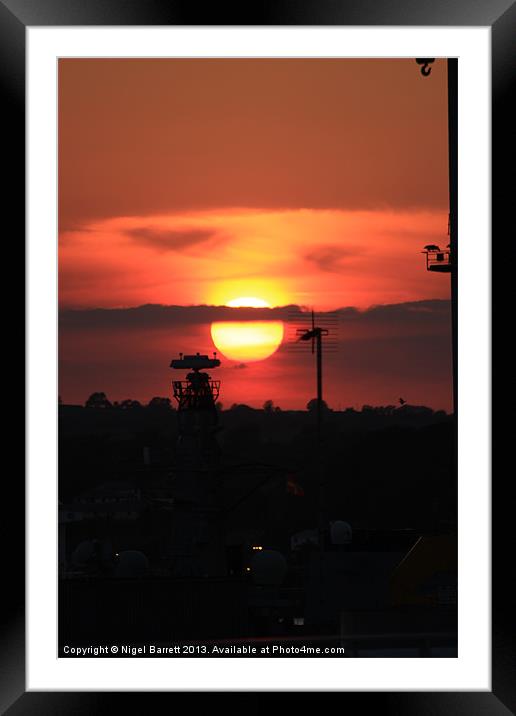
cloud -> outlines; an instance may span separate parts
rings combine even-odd
[[[423,325],[425,322],[439,320],[450,317],[451,304],[449,300],[438,299],[407,302],[396,304],[374,305],[369,308],[365,311],[356,312],[354,308],[341,310],[344,319],[354,317],[358,313],[362,321],[382,323],[389,322],[399,322]]]
[[[98,229],[91,226],[86,223],[68,224],[64,224],[60,222],[59,228],[59,232],[60,240],[62,240],[65,234],[66,235],[81,233],[94,233],[98,231]]]
[[[304,325],[310,317],[310,310],[296,305],[291,305],[273,308],[258,308],[199,305],[195,306],[159,305],[150,304],[136,307],[107,309],[103,308],[91,309],[60,309],[59,314],[59,325],[61,330],[79,331],[83,330],[116,331],[151,329],[170,329],[193,325],[209,324],[213,321],[270,320],[282,320],[295,326],[299,323]],[[316,313],[316,319],[323,325],[328,318],[342,325],[351,323],[365,325],[375,324],[383,326],[403,325],[426,326],[450,317],[450,304],[448,300],[435,299],[395,304],[373,306],[363,311],[353,307],[345,307],[326,313],[322,312]]]
[[[347,247],[345,248],[338,245],[324,245],[304,255],[305,260],[316,265],[321,271],[326,272],[339,273],[349,268],[352,262],[349,260],[359,255],[361,251]]]
[[[175,230],[167,229],[160,229],[152,227],[140,227],[138,228],[128,229],[125,233],[136,243],[153,249],[160,252],[179,252],[190,249],[199,245],[220,239],[221,235],[217,230],[208,228]]]
[[[131,330],[168,328],[209,323],[213,321],[236,320],[288,320],[299,315],[302,310],[295,306],[289,306],[278,308],[232,308],[225,306],[170,306],[150,304],[136,307],[108,309],[61,309],[59,313],[60,327],[65,330]]]
[[[395,302],[449,295],[449,276],[436,275],[429,281],[420,249],[426,244],[442,242],[442,230],[447,224],[447,213],[414,213],[321,211],[309,210],[276,212],[232,209],[218,212],[168,213],[160,215],[122,216],[89,225],[94,231],[68,234],[61,242],[59,259],[60,305],[74,308],[132,306],[148,304],[182,305],[217,304],[238,296],[255,295],[275,304],[280,302],[305,303],[319,308],[350,304],[364,308],[375,303]],[[384,228],[425,227],[425,236],[385,239]]]

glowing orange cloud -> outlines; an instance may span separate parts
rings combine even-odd
[[[297,304],[327,310],[345,306],[366,308],[370,305],[436,298],[449,298],[449,280],[444,276],[428,276],[420,250],[426,244],[447,245],[447,216],[445,211],[394,211],[291,210],[277,211],[234,209],[147,216],[122,217],[94,222],[79,228],[61,232],[59,252],[60,305],[71,307],[121,307],[147,304],[184,305],[226,305],[237,297],[258,297],[270,306]]]

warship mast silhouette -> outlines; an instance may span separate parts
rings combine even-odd
[[[219,368],[220,362],[215,353],[211,357],[198,353],[191,355],[179,354],[179,358],[171,360],[170,367],[179,370],[184,369],[189,370],[185,379],[172,381],[173,395],[177,403],[178,434],[173,471],[174,521],[169,548],[172,573],[177,576],[216,576],[226,574],[223,533],[221,521],[222,512],[220,498],[220,450],[216,436],[218,429],[218,411],[216,405],[220,391],[220,381],[212,379],[205,369]]]

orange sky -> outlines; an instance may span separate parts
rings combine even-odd
[[[449,298],[449,276],[427,274],[421,249],[426,243],[448,244],[446,61],[436,60],[429,78],[423,78],[414,60],[266,60],[262,59],[78,60],[59,60],[59,298],[61,309],[134,307],[146,304],[183,305],[222,305],[239,295],[258,296],[274,306],[297,304],[322,311],[351,306],[364,310],[373,305]],[[77,401],[87,365],[76,371],[77,347],[87,341],[92,390],[110,388],[94,384],[100,366],[108,360],[99,333],[73,331],[68,327],[61,337],[61,359],[65,392]],[[141,397],[151,389],[148,381],[134,394],[134,374],[126,390],[114,373],[116,361],[113,351],[113,373],[102,372],[103,383],[116,385],[121,397]],[[450,374],[443,374],[439,389],[422,386],[421,396],[439,393],[440,407],[448,406]],[[137,334],[118,336],[127,361],[136,355]],[[376,385],[378,399],[386,393],[387,374],[364,379],[364,385]],[[161,334],[161,349],[167,353],[188,350],[188,345],[170,345]],[[253,370],[274,374],[272,358]],[[200,350],[213,349],[208,337]],[[273,397],[274,380],[264,400]],[[166,365],[155,367],[169,377]],[[293,380],[286,399],[296,391]],[[195,340],[210,336],[204,329]]]

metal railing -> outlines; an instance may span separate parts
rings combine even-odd
[[[449,249],[444,250],[426,251],[426,262],[427,270],[433,271],[450,272],[452,264],[451,259],[451,253]]]
[[[191,381],[184,380],[182,381],[173,381],[173,394],[180,408],[188,407],[201,409],[211,407],[218,399],[220,392],[220,381],[214,380],[206,380],[194,386]]]

